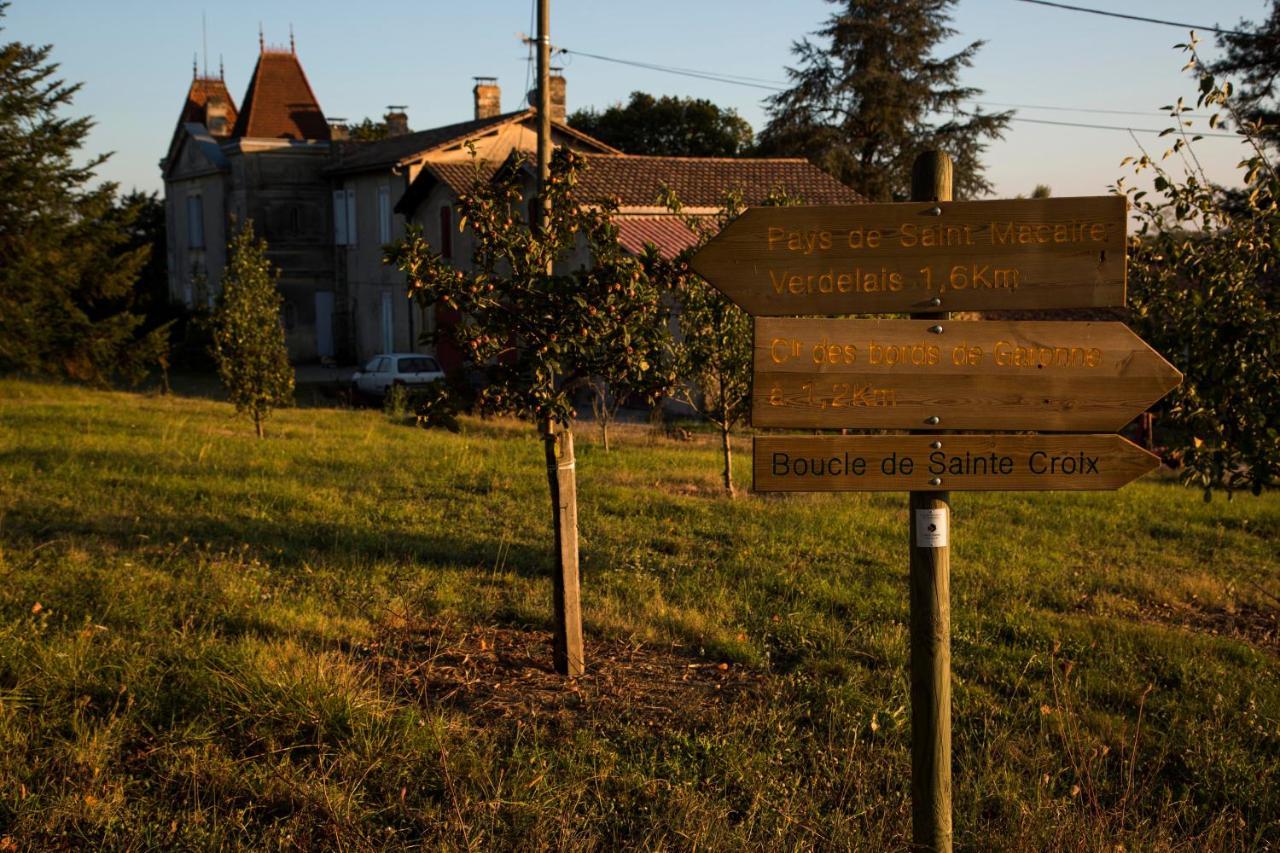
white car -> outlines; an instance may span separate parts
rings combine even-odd
[[[352,390],[358,395],[381,398],[395,385],[402,385],[409,391],[443,378],[444,374],[435,358],[431,356],[411,353],[378,354],[368,362],[363,369],[354,373],[352,379]]]

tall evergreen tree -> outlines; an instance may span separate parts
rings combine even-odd
[[[1225,34],[1219,37],[1220,46],[1225,50],[1223,57],[1212,65],[1211,71],[1216,75],[1237,77],[1242,84],[1233,94],[1244,120],[1261,124],[1258,135],[1272,146],[1280,146],[1280,101],[1277,97],[1277,86],[1280,79],[1280,0],[1272,0],[1270,15],[1260,24],[1242,20],[1235,29],[1243,35]]]
[[[136,205],[116,206],[116,184],[94,184],[95,171],[107,158],[99,155],[80,165],[75,161],[93,124],[89,118],[70,119],[60,115],[81,87],[56,78],[58,66],[48,61],[53,47],[10,42],[0,45],[0,369],[55,374],[102,384],[116,376],[136,380],[146,373],[146,364],[167,349],[168,328],[141,335],[143,315],[130,311],[140,273],[149,260],[149,247],[130,247],[130,231],[140,211]],[[9,4],[0,2],[0,19]]]
[[[289,363],[280,313],[282,298],[276,284],[278,274],[266,256],[266,242],[255,236],[250,220],[234,236],[228,248],[228,261],[213,317],[213,347],[220,377],[238,412],[250,414],[259,438],[264,437],[263,423],[272,409],[291,402],[294,388],[294,373]]]
[[[805,157],[873,200],[905,199],[909,193],[911,164],[919,152],[934,148],[947,151],[955,161],[954,188],[957,199],[986,195],[992,189],[984,177],[981,156],[989,140],[1000,137],[1011,113],[983,113],[965,106],[982,92],[958,83],[961,70],[970,66],[983,41],[974,41],[958,52],[941,58],[932,55],[937,46],[956,32],[949,25],[952,0],[828,0],[841,6],[815,34],[817,41],[806,38],[792,45],[798,67],[787,69],[793,87],[768,99],[769,123],[760,136],[760,152]]]
[[[614,105],[602,111],[588,109],[576,111],[568,118],[571,126],[629,154],[678,156],[723,157],[742,156],[752,147],[753,133],[750,124],[732,109],[722,108],[708,100],[667,96],[658,97],[635,90],[626,105]]]

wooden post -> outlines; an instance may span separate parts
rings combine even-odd
[[[915,850],[952,851],[950,625],[949,560],[950,492],[911,492],[909,497],[910,575],[910,627],[912,790],[912,837]],[[912,175],[912,201],[951,201],[952,191],[952,161],[945,152],[924,152],[914,161]],[[949,319],[949,312],[913,314],[913,319]]]
[[[544,427],[544,442],[548,480],[552,500],[556,553],[556,562],[553,580],[553,600],[554,616],[553,663],[556,673],[576,678],[584,673],[584,654],[580,602],[575,461],[572,430],[552,424]]]
[[[551,103],[549,82],[550,74],[549,0],[537,0],[537,71],[538,75],[537,92],[537,159],[538,223],[540,227],[549,213],[549,200],[544,189],[550,177],[550,164],[552,152],[550,103]]]

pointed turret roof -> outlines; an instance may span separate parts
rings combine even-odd
[[[298,140],[327,140],[331,139],[329,126],[295,52],[291,49],[279,49],[263,47],[232,133],[232,137],[269,138],[282,138]]]
[[[179,124],[194,123],[205,125],[212,135],[225,137],[230,135],[238,115],[234,100],[221,77],[203,76],[193,76],[179,120]],[[225,124],[220,124],[216,118],[225,118]]]

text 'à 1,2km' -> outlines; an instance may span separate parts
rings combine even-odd
[[[693,258],[692,267],[750,313],[759,316],[917,311],[925,309],[967,310],[1118,306],[1124,303],[1126,219],[1125,199],[1117,196],[1023,201],[909,203],[787,208],[752,208],[732,223]]]
[[[756,318],[754,329],[752,424],[758,427],[811,428],[914,428],[1085,431],[1118,429],[1178,384],[1182,375],[1122,324],[1113,322],[959,321]]]

